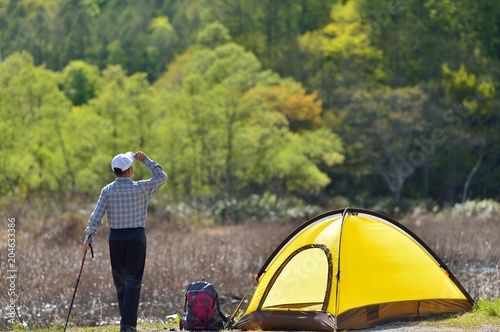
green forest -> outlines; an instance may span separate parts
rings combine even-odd
[[[109,165],[114,154],[141,150],[163,166],[169,178],[160,195],[161,205],[208,210],[214,215],[236,219],[262,211],[317,206],[330,209],[352,206],[383,210],[423,205],[429,208],[449,206],[469,200],[500,199],[500,96],[497,92],[500,69],[500,2],[496,0],[20,0],[0,0],[0,194],[7,200],[50,199],[62,205],[69,200],[96,201],[101,187],[115,179]],[[145,167],[136,166],[134,179],[149,177]]]

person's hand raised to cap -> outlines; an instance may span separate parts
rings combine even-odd
[[[141,151],[140,151],[136,153],[135,152],[134,157],[135,159],[141,162],[143,162],[143,160],[147,157],[146,154],[145,154]]]

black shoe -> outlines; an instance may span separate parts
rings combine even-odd
[[[120,328],[120,332],[135,332],[137,331],[136,327],[130,326],[121,326]]]

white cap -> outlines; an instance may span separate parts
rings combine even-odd
[[[111,163],[111,167],[113,171],[116,167],[117,168],[121,170],[124,171],[130,168],[135,158],[134,157],[134,153],[132,152],[127,152],[124,154],[119,154],[114,157]]]

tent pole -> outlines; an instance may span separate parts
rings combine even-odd
[[[348,214],[349,207],[348,207],[346,208],[345,208],[342,214],[342,219],[340,229],[339,241],[338,260],[337,265],[336,286],[336,293],[335,314],[335,329],[333,330],[337,331],[338,326],[338,322],[339,300],[339,296],[340,298],[339,292],[340,286],[339,288],[340,278],[340,264],[342,235],[344,223],[346,218]]]
[[[249,292],[252,288],[255,282],[258,278],[258,275],[256,274],[255,273],[252,283],[246,292],[234,311],[233,312],[229,317],[224,328],[225,329],[231,328],[232,326],[232,324],[231,323],[244,300],[247,296]]]

